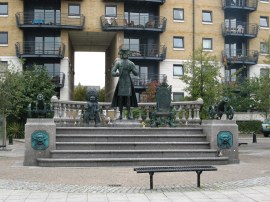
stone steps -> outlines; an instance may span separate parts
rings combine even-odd
[[[38,165],[52,167],[56,166],[63,167],[78,167],[121,166],[158,166],[191,165],[215,165],[228,163],[228,157],[217,157],[217,151],[210,149],[210,143],[206,140],[206,136],[203,132],[202,128],[198,127],[168,128],[128,128],[110,127],[106,128],[84,127],[58,127],[56,131],[56,149],[50,152],[51,158],[38,158]]]
[[[174,158],[195,157],[216,157],[217,152],[215,151],[217,150],[203,149],[198,149],[194,150],[190,149],[183,149],[181,150],[108,150],[73,150],[55,150],[51,151],[51,157],[60,159],[63,158],[67,159],[68,158],[171,158],[169,157]]]
[[[84,158],[66,159],[44,158],[39,158],[37,159],[39,166],[48,167],[108,167],[129,166],[135,167],[138,166],[159,166],[163,165],[170,166],[193,165],[224,165],[228,163],[228,159],[225,157],[195,157],[191,158]]]
[[[107,135],[101,134],[96,135],[82,134],[71,135],[69,134],[57,134],[56,137],[56,141],[59,142],[154,142],[152,141],[159,142],[199,142],[206,141],[206,136],[202,134],[166,134],[167,135],[161,134],[151,134],[147,135],[147,134],[126,135],[110,134],[112,135],[106,134]]]

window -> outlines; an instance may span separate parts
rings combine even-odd
[[[125,38],[124,41],[124,48],[128,49],[133,53],[131,54],[139,54],[140,48],[140,40],[135,38]],[[136,55],[134,55],[132,55],[134,56]],[[137,55],[138,56],[140,55]]]
[[[184,20],[184,9],[178,9],[174,8],[173,11],[173,19],[176,20]]]
[[[261,54],[268,54],[268,43],[262,42],[260,44],[260,50]]]
[[[0,45],[7,45],[8,43],[8,32],[0,32]]]
[[[269,2],[269,0],[259,0],[262,2]]]
[[[105,16],[108,17],[116,17],[117,15],[117,7],[115,6],[110,5],[106,5],[105,10]]]
[[[236,69],[231,69],[229,70],[225,70],[225,78],[226,82],[235,82],[236,80]]]
[[[184,48],[184,37],[174,37],[173,40],[173,47],[176,48]]]
[[[80,16],[80,4],[69,4],[68,7],[68,15],[71,16]]]
[[[8,15],[8,3],[0,3],[0,15]]]
[[[203,50],[212,50],[212,39],[210,38],[203,38],[202,41],[203,46]]]
[[[268,21],[268,17],[262,16],[260,18],[260,27],[268,27],[269,26]]]
[[[182,92],[173,92],[173,101],[177,102],[178,101],[183,101],[184,99],[184,93]]]
[[[211,23],[212,21],[212,11],[202,11],[202,21],[204,22]]]
[[[183,65],[174,64],[173,67],[173,76],[183,76],[184,74]]]

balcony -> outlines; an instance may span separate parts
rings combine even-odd
[[[43,13],[25,12],[20,12],[16,14],[16,19],[17,27],[22,28],[44,28],[65,29],[71,29],[82,30],[84,26],[85,19],[86,18],[82,15],[78,17],[69,17],[68,14],[58,13],[55,14],[54,12],[50,13],[46,13],[42,12]]]
[[[104,2],[145,2],[149,3],[147,2],[152,3],[156,3],[163,4],[167,1],[165,0],[104,0]]]
[[[229,36],[238,36],[242,37],[253,38],[257,37],[258,31],[258,25],[256,24],[251,24],[242,22],[230,23],[229,23],[226,22],[222,24],[222,32],[224,37]]]
[[[154,81],[158,81],[156,82],[161,83],[163,78],[164,78],[165,74],[140,74],[140,76],[131,76],[132,78],[133,83],[135,88],[140,89],[146,89],[148,86],[148,84]]]
[[[252,12],[257,10],[258,0],[222,0],[223,9],[225,10],[229,9],[240,10],[238,9],[247,11]]]
[[[226,64],[241,64],[252,65],[257,64],[259,55],[258,51],[252,50],[234,49],[230,49],[232,50],[227,50],[222,52],[223,63]]]
[[[137,16],[139,17],[130,18],[130,20],[126,19],[127,18],[123,15],[117,15],[117,17],[113,18],[115,17],[110,18],[103,16],[100,17],[102,29],[104,31],[121,31],[130,30],[130,31],[134,30],[145,31],[164,32],[166,28],[166,23],[167,19],[164,17],[157,16],[153,18],[149,19],[149,17]]]
[[[37,58],[41,57],[46,58],[57,58],[62,59],[64,56],[65,49],[65,45],[62,43],[51,43],[47,42],[42,43],[38,42],[17,42],[15,45],[16,53],[17,57],[22,58]]]
[[[166,57],[166,50],[167,50],[166,46],[162,45],[147,45],[143,44],[139,45],[133,45],[129,44],[130,48],[129,48],[131,53],[130,54],[129,59],[136,60],[154,60],[161,61],[165,59]]]
[[[54,85],[59,88],[65,87],[64,86],[65,78],[65,74],[62,72],[49,72],[50,77],[51,75],[52,80],[51,80]]]

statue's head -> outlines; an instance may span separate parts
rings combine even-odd
[[[88,88],[86,99],[88,100],[86,101],[93,102],[98,102],[98,93],[96,89],[95,89],[90,88],[89,90]]]
[[[127,59],[130,54],[130,53],[129,49],[123,48],[122,47],[119,51],[120,58],[123,59]]]

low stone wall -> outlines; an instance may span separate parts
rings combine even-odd
[[[259,121],[264,121],[265,117],[265,115],[261,112],[236,112],[234,116],[233,120],[240,121],[254,121],[252,120],[256,121],[254,120]]]

